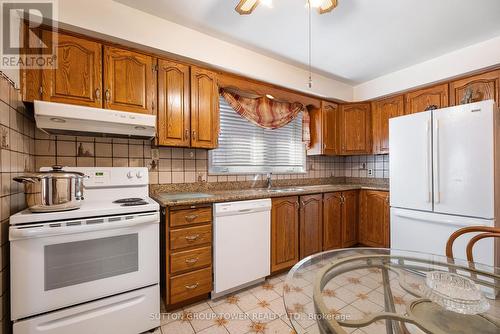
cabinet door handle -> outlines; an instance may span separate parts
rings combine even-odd
[[[303,201],[300,202],[302,207],[306,206],[305,205],[305,202]]]
[[[185,220],[189,222],[191,222],[197,218],[198,218],[198,215],[196,214],[191,214],[193,215],[189,215],[185,216]]]
[[[198,234],[193,235],[185,236],[185,239],[189,242],[191,242],[196,240],[201,236]]]
[[[108,101],[109,103],[111,96],[109,89],[106,89],[105,93],[105,97],[106,101]]]
[[[189,130],[187,129],[185,129],[185,140],[188,140],[189,138]]]
[[[192,139],[195,140],[196,140],[196,132],[194,129],[192,132]]]
[[[95,97],[97,101],[100,101],[101,99],[101,93],[99,88],[98,87],[95,91]]]
[[[185,263],[188,264],[193,264],[197,262],[198,262],[199,258],[197,256],[196,258],[186,259],[185,258]]]
[[[196,289],[199,285],[198,281],[197,283],[190,285],[185,285],[185,288],[190,290],[195,289]]]

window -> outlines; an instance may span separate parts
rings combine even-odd
[[[302,115],[300,115],[291,122],[285,126],[274,130],[261,128],[249,122],[234,111],[224,98],[220,96],[220,128],[219,145],[217,149],[209,151],[209,174],[242,174],[265,173],[271,172],[276,173],[305,173],[306,154],[305,147],[302,141]]]

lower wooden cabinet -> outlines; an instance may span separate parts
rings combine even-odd
[[[358,198],[359,192],[358,190],[354,190],[350,191],[346,191],[342,193],[343,198],[342,207],[342,248],[354,246],[358,243],[357,233],[358,227],[358,210],[359,202]]]
[[[390,224],[389,201],[389,192],[383,191],[362,190],[360,197],[360,210],[359,233],[359,241],[362,245],[377,247],[390,247]]]
[[[323,196],[323,251],[340,248],[342,247],[342,192],[335,192],[333,193],[325,193]]]
[[[322,241],[323,209],[323,194],[315,194],[313,195],[300,196],[300,210],[299,214],[300,220],[300,237],[299,235],[300,243],[300,257],[301,259],[308,256],[322,251]]]
[[[297,195],[292,197],[272,198],[271,223],[271,272],[276,272],[290,267],[299,261],[299,203]]]
[[[204,206],[175,207],[167,209],[163,209],[160,259],[161,257],[161,285],[162,297],[168,308],[175,308],[181,303],[191,301],[198,297],[203,298],[208,296],[212,289],[212,205],[202,205]]]

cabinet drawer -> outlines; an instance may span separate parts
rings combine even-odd
[[[210,265],[212,261],[211,250],[211,246],[191,250],[178,252],[171,254],[170,263],[170,271],[172,275],[184,271],[198,269]]]
[[[212,290],[212,268],[207,268],[173,277],[170,281],[170,303],[173,304],[198,296],[208,293]]]
[[[170,230],[170,248],[173,250],[188,247],[211,243],[212,239],[212,225],[204,225],[201,226],[186,228],[175,230]]]
[[[187,209],[171,211],[170,214],[170,226],[173,227],[181,226],[191,224],[203,223],[212,221],[212,207],[202,207],[204,208]]]

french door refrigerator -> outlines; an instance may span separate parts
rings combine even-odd
[[[462,227],[474,225],[495,226],[499,208],[500,170],[498,158],[500,149],[499,130],[499,111],[492,100],[479,102],[392,118],[389,122],[391,227],[391,248],[402,249],[445,255],[446,242],[452,233]],[[479,240],[474,249],[474,261],[494,266],[495,257],[500,258],[500,248],[495,249],[493,238]],[[474,234],[460,237],[454,244],[454,257],[465,259],[465,245]]]

